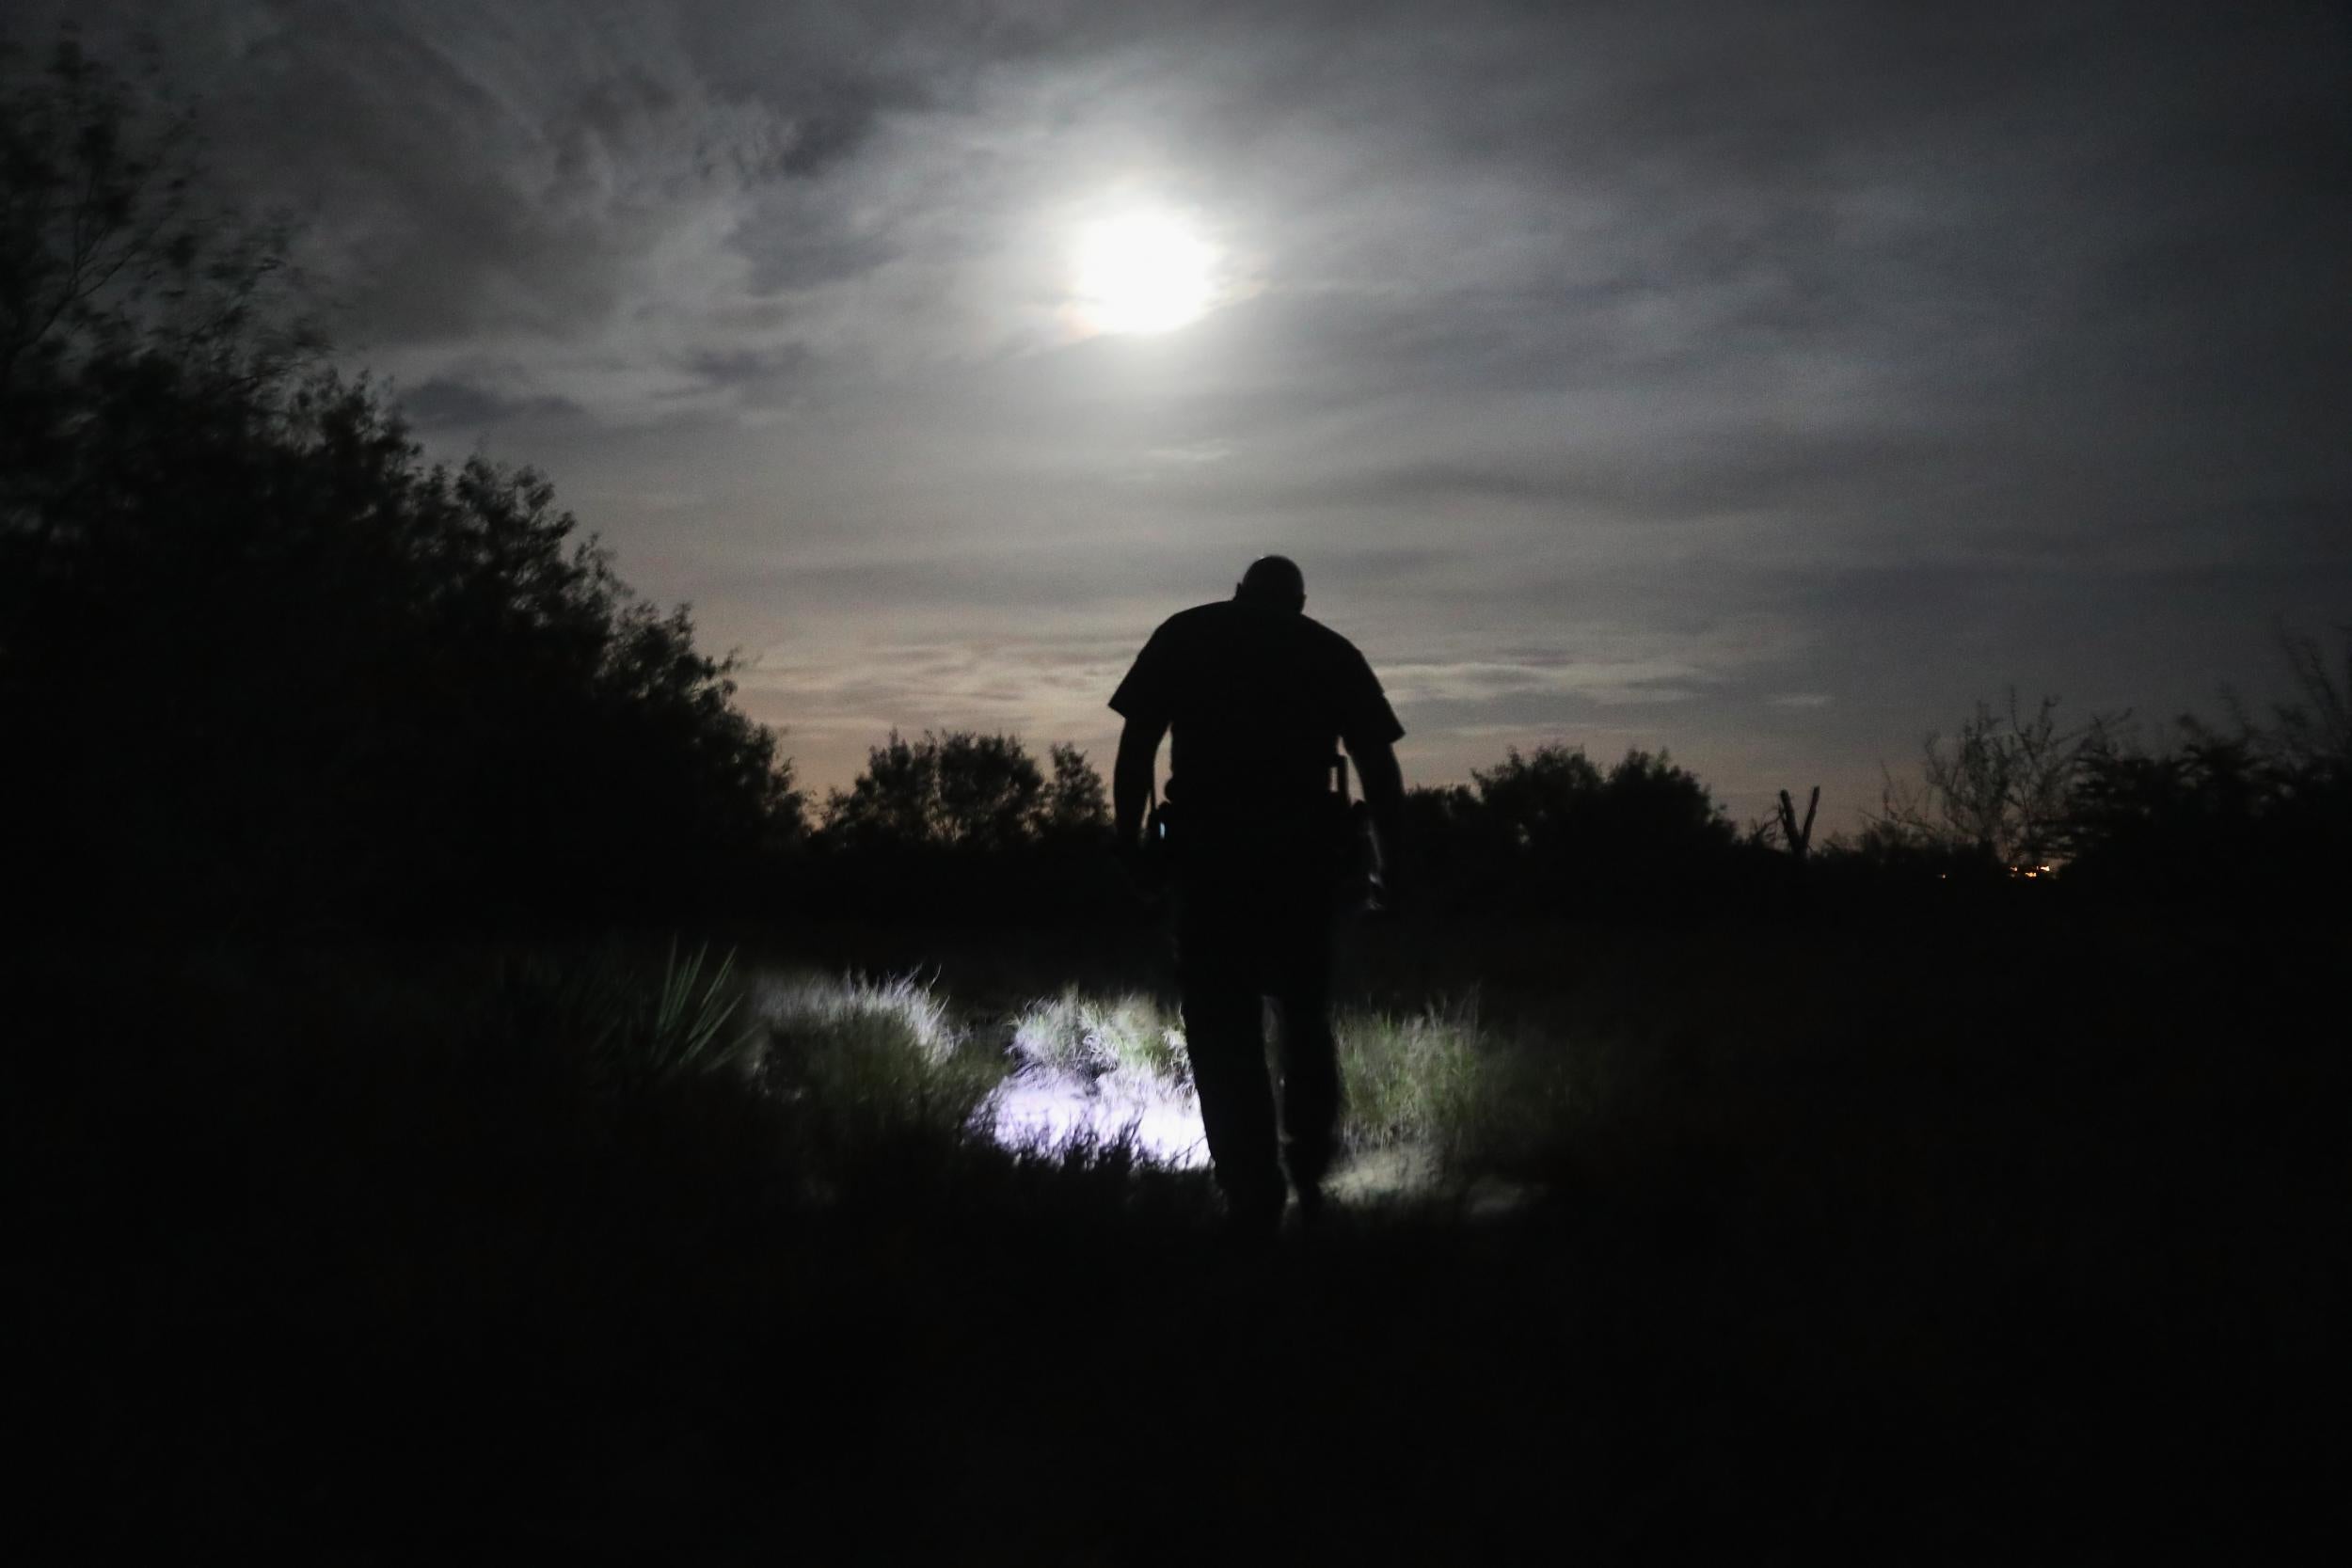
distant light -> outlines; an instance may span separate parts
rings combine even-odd
[[[1071,295],[1079,322],[1093,333],[1162,334],[1190,325],[1206,313],[1215,299],[1217,253],[1194,226],[1171,211],[1133,209],[1086,224],[1078,233]]]

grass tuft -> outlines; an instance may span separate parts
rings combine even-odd
[[[1190,1086],[1191,1069],[1182,1025],[1152,997],[1133,991],[1108,998],[1084,995],[1075,986],[1065,988],[1057,996],[1031,1002],[1014,1020],[1012,1049],[1024,1067],[1045,1067],[1094,1079],[1123,1069],[1139,1072],[1176,1090]]]
[[[1402,1144],[1425,1146],[1450,1161],[1465,1155],[1474,1142],[1481,1105],[1481,1042],[1475,990],[1457,1001],[1434,1003],[1419,1013],[1347,1012],[1335,1021],[1345,1102],[1342,1132],[1348,1148],[1359,1151]]]
[[[788,1102],[816,1108],[851,1135],[916,1131],[961,1135],[970,1130],[982,1103],[1003,1076],[1004,1065],[956,1024],[948,1005],[929,983],[911,974],[882,978],[808,976],[765,983],[756,994],[755,1012],[767,1034],[758,1074],[769,1090]]]

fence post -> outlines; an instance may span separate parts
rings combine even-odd
[[[1806,862],[1820,790],[1818,784],[1812,787],[1807,809],[1802,826],[1797,821],[1790,794],[1786,788],[1779,791],[1779,817],[1785,838],[1794,858],[1801,866]]]

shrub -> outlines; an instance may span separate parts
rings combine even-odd
[[[1474,785],[1413,791],[1406,807],[1407,883],[1417,898],[1462,911],[1578,915],[1677,914],[1701,910],[1726,887],[1747,857],[1731,824],[1702,782],[1663,754],[1633,750],[1604,771],[1577,748],[1554,744],[1523,754],[1514,747],[1499,766],[1473,772]]]
[[[2227,911],[2233,919],[2312,913],[2337,900],[2352,867],[2352,726],[2345,714],[2352,690],[2352,628],[2344,633],[2345,676],[2338,681],[2314,640],[2287,636],[2282,646],[2302,700],[2275,706],[2266,722],[2238,713],[2234,733],[2222,732],[2190,716],[2178,721],[2179,742],[2169,752],[2150,752],[2110,737],[2085,756],[2070,802],[2066,832],[2069,881],[2090,893],[2156,902],[2195,903]]]
[[[1095,834],[1108,826],[1102,782],[1077,749],[1057,743],[1049,749],[1054,778],[1049,782],[1018,736],[949,730],[909,741],[893,730],[885,744],[870,749],[867,767],[847,791],[832,791],[824,810],[823,832],[843,846],[867,848],[936,849],[1001,853],[1027,848],[1056,838]]]
[[[756,1032],[740,1018],[741,994],[731,952],[712,963],[707,945],[682,955],[674,939],[659,974],[649,974],[612,950],[587,955],[507,957],[496,965],[476,1048],[504,1056],[509,1072],[519,1066],[549,1085],[570,1080],[600,1099],[624,1100],[701,1076],[746,1073],[755,1061]]]
[[[1153,998],[1132,992],[1109,999],[1086,996],[1073,985],[1054,998],[1033,1001],[1020,1014],[1013,1024],[1013,1050],[1021,1061],[1093,1078],[1122,1069],[1142,1072],[1174,1086],[1188,1085],[1192,1076],[1183,1027]]]
[[[801,801],[773,736],[734,709],[728,662],[700,653],[685,609],[663,612],[637,598],[538,475],[474,459],[455,468],[428,465],[394,408],[367,385],[310,369],[279,285],[290,270],[271,238],[201,206],[202,172],[184,162],[185,125],[166,123],[68,44],[41,81],[0,96],[0,213],[11,214],[9,257],[0,264],[0,730],[33,763],[0,779],[0,816],[42,824],[41,850],[15,868],[21,904],[46,927],[256,928],[568,923],[748,899],[801,827]]]
[[[1336,1031],[1345,1103],[1343,1134],[1350,1147],[1360,1149],[1398,1143],[1422,1144],[1449,1158],[1460,1155],[1471,1145],[1482,1064],[1476,995],[1474,991],[1452,1006],[1435,1002],[1418,1015],[1368,1012],[1342,1014]]]
[[[2089,760],[2104,747],[2122,716],[2096,716],[2078,727],[2060,730],[2057,720],[2058,699],[2045,697],[2028,718],[2010,690],[2003,715],[1980,700],[1949,745],[1932,734],[1924,741],[1920,782],[1911,786],[1886,773],[1881,810],[1870,825],[1883,839],[1918,852],[1969,856],[1994,867],[2038,867],[2058,853],[2064,840],[2069,803]]]
[[[967,1131],[1005,1069],[954,1023],[946,1003],[925,983],[907,975],[882,979],[806,977],[766,984],[755,995],[754,1013],[767,1034],[758,1072],[769,1091],[803,1109],[828,1144],[911,1133],[958,1138]]]

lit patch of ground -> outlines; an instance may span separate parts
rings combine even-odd
[[[1150,1164],[1175,1169],[1205,1169],[1209,1157],[1182,1024],[1172,1008],[1144,992],[1089,995],[1074,988],[1028,1003],[1009,1018],[977,1025],[958,1019],[947,999],[925,981],[908,977],[870,979],[802,974],[760,975],[752,985],[751,1014],[769,1034],[767,1081],[787,1096],[821,1090],[834,1105],[923,1107],[931,1124],[985,1137],[1006,1150],[1041,1153],[1123,1145]],[[1466,1182],[1449,1161],[1477,1112],[1481,1050],[1474,998],[1455,1006],[1404,1016],[1351,1011],[1336,1021],[1349,1107],[1343,1133],[1352,1149],[1329,1181],[1329,1196],[1349,1209],[1437,1205],[1475,1220],[1508,1213],[1530,1195],[1492,1177]]]
[[[1498,1219],[1516,1211],[1536,1196],[1533,1188],[1488,1175],[1467,1182],[1447,1171],[1437,1150],[1426,1145],[1405,1143],[1363,1150],[1345,1159],[1327,1183],[1328,1196],[1339,1204],[1354,1209],[1438,1203],[1472,1221]]]
[[[1056,997],[1032,1002],[1012,1021],[1011,1073],[991,1097],[983,1114],[990,1135],[1004,1148],[1057,1149],[1073,1142],[1130,1142],[1145,1158],[1178,1168],[1197,1168],[1209,1162],[1181,1026],[1149,996],[1089,997],[1071,987]]]
[[[1331,1199],[1354,1207],[1419,1199],[1435,1192],[1443,1179],[1434,1150],[1419,1146],[1402,1145],[1364,1151],[1343,1162],[1327,1184]]]
[[[1151,1161],[1178,1168],[1204,1167],[1209,1161],[1198,1102],[1192,1092],[1133,1069],[1121,1069],[1096,1078],[1041,1064],[1017,1071],[992,1095],[984,1110],[989,1136],[1007,1148],[1054,1150],[1077,1143],[1108,1144],[1127,1141]]]

